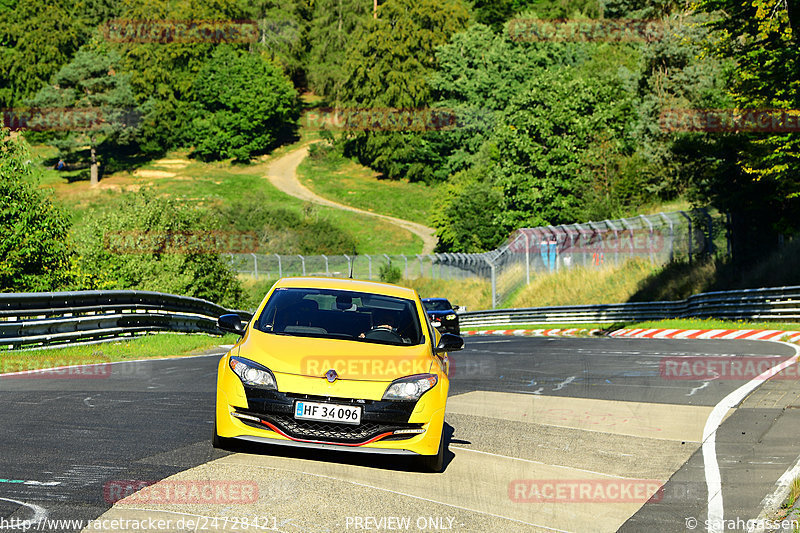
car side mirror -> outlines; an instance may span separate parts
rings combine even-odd
[[[461,307],[457,305],[453,305],[452,308],[454,311],[458,311],[460,308]]]
[[[461,350],[464,346],[464,339],[459,336],[447,333],[442,334],[439,342],[437,346],[434,350],[436,354]]]
[[[242,321],[238,314],[233,313],[231,314],[226,314],[219,317],[217,321],[217,328],[223,331],[239,335],[243,335],[246,325]]]

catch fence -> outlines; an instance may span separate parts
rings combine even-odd
[[[334,255],[226,254],[234,271],[260,278],[275,279],[288,276],[311,276],[350,277],[371,280],[385,279],[388,268],[398,269],[404,279],[429,278],[444,279],[482,278],[492,282],[492,308],[500,307],[537,275],[578,267],[599,269],[633,259],[641,259],[656,264],[664,264],[677,259],[692,260],[698,256],[712,254],[721,250],[730,254],[729,222],[724,215],[698,209],[578,224],[525,228],[515,231],[503,245],[492,251],[481,253],[448,253],[405,255],[374,254],[350,255]]]

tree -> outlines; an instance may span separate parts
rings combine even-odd
[[[143,112],[142,129],[139,135],[140,148],[147,153],[157,154],[185,142],[189,131],[186,115],[190,110],[186,108],[191,100],[190,91],[196,75],[218,44],[206,41],[178,42],[128,42],[115,42],[114,47],[122,57],[122,71],[129,73],[136,104]],[[138,21],[173,21],[177,20],[214,21],[231,21],[247,19],[249,14],[243,3],[236,0],[220,0],[213,2],[190,0],[175,2],[168,0],[121,0],[120,18]],[[249,43],[228,43],[235,48],[248,49]]]
[[[345,107],[366,108],[422,109],[431,104],[432,96],[428,80],[436,68],[435,48],[446,42],[452,34],[464,28],[468,20],[467,10],[459,0],[434,1],[389,0],[378,9],[378,18],[371,20],[356,34],[345,65],[346,77],[340,96]],[[392,178],[404,177],[414,181],[432,181],[436,160],[428,142],[417,133],[389,132],[362,132],[349,140],[345,147],[346,153]]]
[[[627,129],[631,114],[631,98],[626,98],[619,85],[596,84],[579,77],[567,69],[543,72],[504,110],[503,117],[490,141],[496,148],[490,170],[493,183],[503,191],[503,198],[497,220],[506,233],[520,227],[570,223],[583,219],[584,197],[597,174],[587,162],[599,142],[611,142],[617,152],[628,153]],[[597,131],[604,131],[607,139],[598,139]]]
[[[315,92],[326,98],[328,102],[334,104],[340,102],[342,86],[346,78],[345,64],[348,49],[355,44],[355,35],[372,18],[372,3],[362,0],[316,0],[313,5],[313,14],[309,30],[309,45],[307,71],[309,87]]]
[[[297,94],[290,80],[274,65],[257,54],[240,51],[221,44],[199,72],[192,87],[194,118],[192,122],[191,139],[197,152],[201,157],[215,159],[232,157],[239,160],[247,160],[253,155],[264,152],[292,133],[299,117],[299,108]]]
[[[260,0],[250,5],[252,17],[256,19],[259,29],[258,43],[266,53],[266,57],[271,61],[281,66],[282,70],[292,79],[296,86],[304,86],[306,79],[306,56],[309,46],[308,37],[310,12],[310,8],[306,0],[290,0],[286,1],[268,0]],[[331,43],[323,43],[329,47]]]
[[[800,105],[800,52],[795,3],[775,0],[749,0],[742,2],[730,0],[705,0],[699,4],[699,9],[712,15],[711,27],[717,31],[708,49],[719,57],[734,62],[730,91],[734,105],[740,109],[770,109],[797,110]],[[704,188],[710,199],[723,209],[730,211],[739,219],[737,239],[742,244],[761,242],[760,248],[771,243],[763,238],[764,233],[796,233],[800,227],[798,216],[800,209],[800,137],[796,132],[745,133],[737,137],[740,142],[735,154],[735,169],[750,179],[733,187],[727,175],[718,175]]]
[[[0,129],[0,291],[9,292],[53,291],[63,289],[71,280],[71,265],[72,251],[68,235],[69,225],[65,215],[38,186],[38,172],[32,163],[27,146],[18,135],[11,135],[7,129]]]
[[[32,96],[51,79],[61,66],[67,63],[90,34],[91,30],[73,3],[56,0],[19,0],[12,10],[0,10],[0,105],[7,107],[15,105]]]
[[[49,113],[57,113],[64,116],[86,114],[90,116],[89,123],[79,124],[75,130],[51,136],[51,143],[64,150],[88,142],[90,149],[90,179],[93,186],[99,182],[97,147],[102,140],[128,142],[133,139],[138,127],[129,75],[119,72],[120,57],[115,51],[93,46],[85,46],[78,51],[73,59],[54,76],[52,84],[41,89],[30,102],[33,107],[50,109]]]

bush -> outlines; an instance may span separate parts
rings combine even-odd
[[[12,137],[6,128],[0,130],[0,291],[27,292],[52,291],[64,288],[71,279],[71,264],[72,253],[68,238],[69,225],[66,216],[53,203],[46,193],[37,187],[38,173],[31,162],[27,145],[18,137]]]
[[[168,240],[171,235],[202,235],[209,231],[218,229],[218,221],[202,210],[182,205],[173,200],[160,197],[149,191],[143,190],[135,193],[129,191],[91,217],[87,217],[76,231],[76,243],[78,248],[80,268],[87,276],[81,288],[151,290],[201,298],[229,307],[238,306],[242,298],[242,288],[238,280],[216,250],[210,249],[202,243],[197,243],[171,247]]]
[[[379,274],[380,280],[387,283],[396,284],[401,280],[402,276],[402,272],[399,267],[392,266],[391,263],[386,263],[380,267]]]

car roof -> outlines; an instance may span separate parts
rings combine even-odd
[[[417,295],[416,290],[387,283],[359,280],[322,277],[290,277],[280,279],[275,286],[277,288],[313,288],[336,289],[369,293],[398,297],[408,299],[416,299]]]
[[[449,301],[445,298],[437,297],[434,297],[430,298],[423,298],[422,301],[425,302],[438,301],[442,301],[446,302]]]

